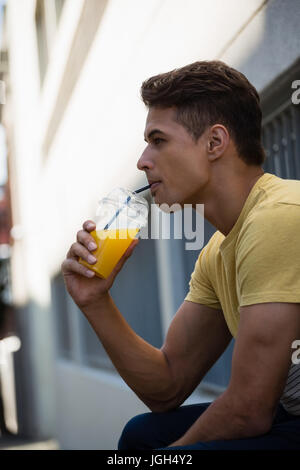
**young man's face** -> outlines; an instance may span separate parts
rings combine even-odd
[[[206,151],[207,147],[207,142],[206,131],[196,142],[184,127],[175,121],[176,110],[173,108],[162,109],[153,107],[149,109],[145,130],[145,139],[148,144],[137,163],[137,167],[141,170],[145,171],[149,183],[159,182],[151,187],[151,192],[156,204],[160,204],[164,203],[171,205],[175,203],[184,204],[201,203],[201,194],[208,180],[209,174],[209,165]]]

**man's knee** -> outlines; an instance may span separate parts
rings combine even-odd
[[[153,413],[144,413],[136,416],[129,420],[125,426],[120,437],[118,444],[118,450],[144,449],[148,448],[147,443],[147,433],[149,433],[149,427],[146,422],[149,421],[149,416]]]

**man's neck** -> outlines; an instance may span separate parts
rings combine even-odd
[[[252,188],[260,177],[264,174],[264,170],[261,168],[257,168],[252,171],[235,178],[229,177],[222,175],[222,178],[218,178],[213,182],[214,186],[214,190],[212,190],[213,196],[208,198],[204,203],[204,213],[205,219],[209,221],[213,226],[225,236],[227,236],[235,224],[240,214]]]

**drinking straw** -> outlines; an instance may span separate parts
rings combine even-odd
[[[107,230],[112,223],[123,209],[129,202],[131,200],[131,196],[128,196],[126,200],[123,205],[123,206],[120,207],[109,222],[108,222],[104,228],[104,230]],[[151,184],[133,191],[133,194],[136,194],[146,190],[150,188],[151,186]]]
[[[151,187],[151,184],[150,184],[146,186],[134,191],[133,193],[136,194],[148,189]]]

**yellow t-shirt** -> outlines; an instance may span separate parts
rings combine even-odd
[[[237,333],[239,321],[239,307],[258,303],[275,302],[283,302],[300,303],[300,181],[283,179],[265,172],[257,181],[250,191],[242,210],[234,226],[226,237],[221,232],[216,231],[201,251],[190,280],[190,290],[185,300],[203,304],[218,309],[222,309],[228,327],[234,338]],[[300,378],[300,366],[292,365],[290,373],[297,369]],[[300,382],[298,403],[290,403],[299,406],[300,415]]]

